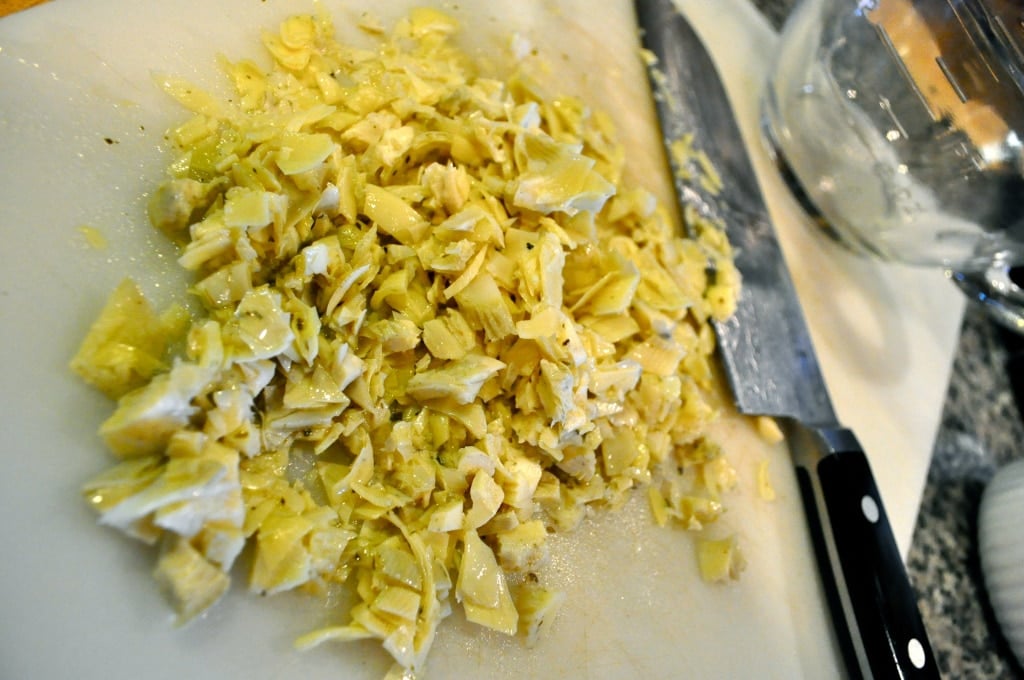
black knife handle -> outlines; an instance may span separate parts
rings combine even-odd
[[[825,588],[848,669],[852,678],[939,678],[940,674],[917,605],[917,600],[900,555],[867,458],[853,434],[847,430],[819,430],[797,427],[796,437],[790,437],[790,444],[797,462],[797,475]]]

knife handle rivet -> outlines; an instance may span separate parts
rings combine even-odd
[[[911,638],[907,645],[907,651],[911,662],[914,667],[921,670],[925,665],[927,660],[925,651],[921,642],[915,638]]]
[[[873,524],[877,523],[880,518],[880,510],[878,505],[874,499],[869,495],[864,495],[861,500],[861,510],[866,519]]]

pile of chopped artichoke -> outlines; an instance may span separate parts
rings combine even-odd
[[[179,154],[150,204],[152,223],[181,244],[180,265],[196,276],[191,291],[203,304],[178,357],[163,356],[172,327],[148,311],[133,328],[124,305],[140,306],[127,283],[98,321],[74,367],[120,401],[99,433],[121,463],[87,484],[84,493],[104,523],[163,548],[156,572],[184,622],[210,607],[227,590],[231,566],[247,544],[254,548],[248,585],[262,595],[298,589],[318,594],[336,582],[352,585],[358,601],[340,625],[313,631],[296,642],[304,648],[329,640],[379,639],[401,669],[421,669],[438,625],[458,604],[469,621],[532,641],[563,600],[536,577],[547,559],[547,534],[574,528],[592,507],[620,507],[634,488],[646,486],[656,520],[699,529],[716,519],[736,474],[705,432],[717,415],[711,362],[714,340],[708,321],[731,314],[739,285],[727,242],[713,225],[696,224],[697,238],[685,238],[649,192],[621,185],[623,154],[608,120],[571,97],[550,97],[525,76],[483,79],[451,41],[457,23],[437,10],[416,10],[369,50],[338,43],[327,16],[294,16],[262,39],[274,62],[269,71],[250,61],[222,63],[238,94],[225,102],[171,77],[162,85],[195,115],[168,135]],[[704,561],[737,568],[722,543],[705,550]]]

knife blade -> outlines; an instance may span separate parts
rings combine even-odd
[[[715,325],[720,357],[739,412],[777,417],[787,436],[823,586],[832,613],[837,639],[851,678],[939,678],[937,665],[868,460],[854,434],[839,423],[819,367],[797,295],[722,81],[706,47],[671,0],[634,0],[643,47],[654,56],[648,68],[656,109],[681,211],[692,208],[702,216],[724,226],[743,283],[735,315]],[[720,189],[694,178],[672,151],[672,143],[692,132],[694,147],[704,154],[723,181]]]

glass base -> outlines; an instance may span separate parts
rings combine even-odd
[[[1002,326],[1017,333],[1024,334],[1024,290],[1014,279],[1024,276],[1024,269],[996,263],[981,273],[971,273],[948,270],[947,275],[969,298],[982,304],[993,319]]]

